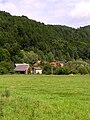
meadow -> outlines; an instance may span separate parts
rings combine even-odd
[[[51,75],[0,75],[0,120],[90,120],[90,75],[72,75],[74,76],[68,75],[61,75],[57,76]]]

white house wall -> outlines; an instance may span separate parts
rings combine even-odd
[[[35,70],[35,74],[42,74],[42,70]]]

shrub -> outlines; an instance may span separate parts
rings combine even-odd
[[[43,74],[47,74],[47,75],[52,73],[52,66],[47,64],[46,63],[43,67]]]
[[[0,74],[3,74],[14,73],[13,69],[14,67],[12,66],[14,66],[12,62],[9,62],[3,61],[1,62],[0,63]]]
[[[78,74],[78,73],[82,74],[86,74],[90,73],[90,64],[89,63],[82,60],[77,60],[75,61],[70,61],[66,63],[66,66],[68,66],[70,70],[69,72],[71,73],[69,74],[73,73],[74,74]]]
[[[88,71],[86,67],[85,66],[81,66],[78,68],[78,72],[81,74],[88,74]]]
[[[68,66],[64,66],[64,67],[57,66],[54,73],[58,75],[63,74],[69,74],[70,71]]]
[[[5,67],[0,66],[0,74],[7,74],[8,72],[7,68]]]

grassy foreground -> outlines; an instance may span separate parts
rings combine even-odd
[[[59,76],[33,75],[3,75],[1,76],[0,77],[0,120],[90,120],[90,77],[89,75],[85,76],[81,75],[83,76]]]

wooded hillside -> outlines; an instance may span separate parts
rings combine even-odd
[[[6,12],[0,11],[0,62],[4,61],[16,63],[21,62],[25,62],[34,63],[34,61],[38,59],[44,61],[51,61],[55,60],[59,61],[64,60],[69,61],[75,59],[81,58],[85,60],[90,60],[90,25],[76,29],[67,26],[55,25],[46,25],[43,23],[37,22],[33,20],[29,19],[25,16],[13,16]],[[33,56],[33,60],[31,61],[27,60],[27,56],[31,57],[32,58]]]

